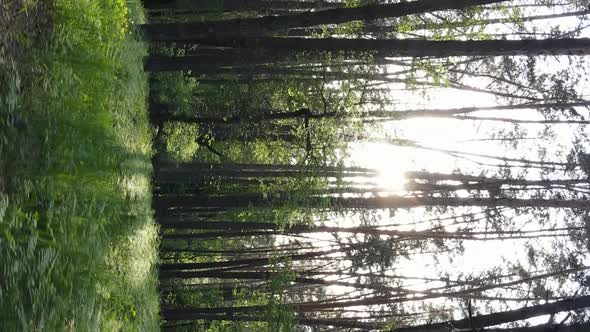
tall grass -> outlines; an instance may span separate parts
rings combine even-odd
[[[142,58],[146,53],[146,47],[132,31],[133,24],[144,21],[139,0],[55,0],[51,8],[51,30],[13,64],[0,66],[0,325],[5,331],[62,330],[80,331],[157,330],[159,324],[155,269],[157,258],[157,232],[150,208],[151,140],[146,111],[147,79],[142,70]]]

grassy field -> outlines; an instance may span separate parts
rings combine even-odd
[[[94,0],[14,1],[0,2],[1,10],[15,15],[4,15],[0,32],[0,132],[0,325],[4,331],[149,331],[159,329],[159,302],[156,289],[157,229],[152,219],[150,178],[151,134],[147,119],[147,79],[142,70],[142,60],[147,48],[132,31],[133,24],[144,21],[140,0]]]

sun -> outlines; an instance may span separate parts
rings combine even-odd
[[[381,191],[395,192],[403,190],[405,181],[404,174],[406,171],[411,169],[411,160],[404,158],[400,158],[401,150],[397,147],[382,143],[374,143],[364,142],[361,144],[351,144],[350,149],[350,160],[354,161],[356,166],[371,168],[376,170],[378,175],[375,179],[371,179],[375,188]]]
[[[378,169],[378,173],[377,182],[383,189],[396,192],[400,191],[404,189],[405,179],[403,172],[398,169]]]

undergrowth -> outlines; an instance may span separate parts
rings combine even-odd
[[[5,54],[0,64],[0,324],[5,331],[118,331],[157,331],[159,323],[155,265],[157,261],[157,229],[152,218],[150,178],[151,137],[147,117],[147,79],[142,69],[142,58],[148,50],[133,31],[133,25],[144,20],[140,0],[53,0],[48,9],[50,27],[34,40],[16,32],[15,36],[24,48],[20,56],[13,58]],[[25,1],[16,14],[24,15],[36,6],[36,1]]]

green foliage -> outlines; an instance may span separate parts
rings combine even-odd
[[[417,80],[415,76],[426,74],[425,76],[429,77],[431,80],[433,85],[441,87],[445,87],[449,86],[449,80],[448,67],[440,63],[433,62],[426,60],[417,59],[412,62],[412,70],[408,81],[408,85],[415,88]]]
[[[199,129],[197,125],[191,124],[177,123],[179,124],[169,125],[166,127],[167,137],[167,150],[171,157],[176,160],[185,162],[193,159],[195,154],[199,149],[199,144],[195,141],[199,135]]]
[[[164,105],[170,108],[169,111],[173,111],[183,113],[187,113],[194,112],[195,104],[194,92],[198,87],[198,83],[194,77],[189,77],[180,72],[171,72],[169,73],[156,73],[151,79],[150,88],[153,92],[151,96],[158,104]]]
[[[4,329],[14,331],[46,330],[51,331],[123,331],[154,330],[158,328],[158,304],[154,266],[157,261],[157,229],[152,220],[150,209],[150,137],[146,112],[147,80],[142,70],[142,59],[147,49],[131,31],[130,23],[141,23],[143,18],[139,1],[107,0],[58,0],[53,3],[51,14],[52,30],[12,66],[0,66],[0,228],[0,316]]]
[[[396,32],[405,35],[409,35],[414,37],[419,35],[423,38],[427,38],[433,40],[484,40],[493,38],[486,27],[488,26],[487,20],[491,17],[490,12],[485,10],[479,6],[465,8],[459,12],[453,12],[443,13],[434,17],[426,16],[407,16],[398,19]],[[512,7],[500,6],[489,6],[490,10],[497,11],[501,17],[508,17],[507,22],[511,22],[519,17],[520,12]]]
[[[392,321],[387,323],[379,330],[384,332],[387,331],[391,331],[395,329],[397,325],[398,324],[394,321]]]
[[[265,318],[269,325],[269,331],[286,332],[293,331],[296,323],[294,310],[287,306],[287,298],[284,291],[287,287],[295,278],[295,274],[289,270],[291,266],[290,262],[286,262],[275,258],[273,264],[277,270],[277,273],[271,278],[270,285],[270,291],[268,292],[267,307],[265,314]]]

